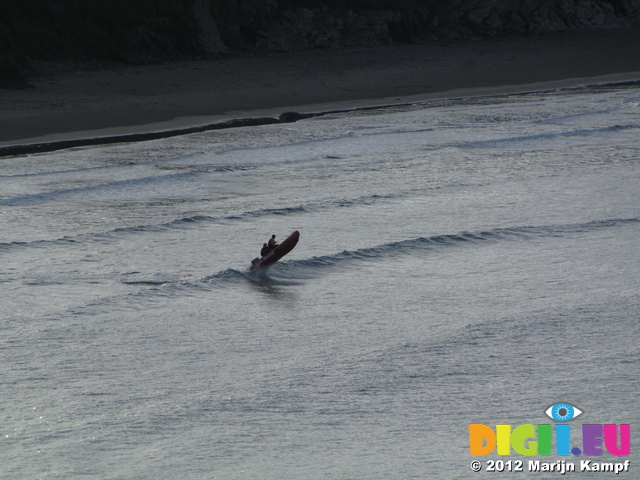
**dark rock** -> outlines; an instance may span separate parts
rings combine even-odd
[[[297,112],[284,112],[279,116],[279,120],[284,123],[291,123],[308,118],[312,117],[314,114],[305,114]]]

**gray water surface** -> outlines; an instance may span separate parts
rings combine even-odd
[[[638,324],[640,307],[640,90],[636,87],[602,87],[512,96],[449,100],[323,116],[294,123],[217,131],[156,141],[74,149],[0,160],[0,327],[0,411],[0,477],[15,479],[438,479],[493,478],[497,473],[470,471],[468,424],[554,423],[542,413],[551,403],[570,402],[585,411],[581,423],[631,423],[631,457],[602,456],[603,462],[632,461],[629,479],[637,477]],[[289,255],[260,276],[245,271],[272,233],[280,240],[299,229],[302,239]],[[534,478],[557,478],[557,474],[536,473]],[[545,461],[580,459],[553,455]]]

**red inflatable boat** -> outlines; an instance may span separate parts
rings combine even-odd
[[[269,266],[278,261],[292,250],[296,245],[299,239],[299,231],[295,231],[281,243],[262,257],[258,257],[252,261],[252,266],[248,269],[251,271],[256,271]]]

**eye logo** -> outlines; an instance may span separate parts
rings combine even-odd
[[[576,407],[567,403],[558,403],[550,406],[545,412],[547,416],[556,421],[561,421],[561,422],[573,420],[583,413],[583,411]]]

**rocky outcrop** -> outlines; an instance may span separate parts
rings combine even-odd
[[[606,28],[630,25],[640,19],[640,0],[353,0],[349,2],[338,0],[99,0],[3,0],[0,4],[0,87],[18,88],[28,86],[27,77],[33,71],[32,60],[69,60],[85,62],[151,63],[197,57],[208,57],[231,52],[282,51],[345,46],[420,42],[429,40],[456,41],[512,34],[528,35],[545,32],[592,27]]]
[[[532,34],[582,28],[610,28],[630,25],[640,17],[640,0],[430,0],[417,1],[399,0],[357,1],[348,3],[329,0],[321,1],[275,1],[258,2],[247,0],[236,3],[228,12],[220,10],[218,18],[222,37],[228,47],[241,50],[248,49],[287,50],[401,42],[408,43],[428,40],[455,41],[512,34]]]

